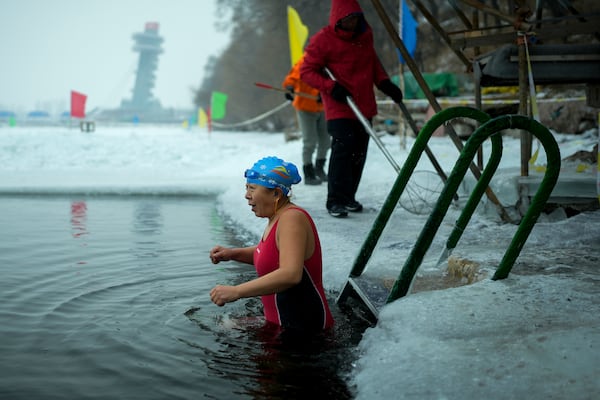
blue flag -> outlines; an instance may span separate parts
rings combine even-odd
[[[407,50],[411,57],[413,57],[416,49],[417,39],[417,27],[418,25],[405,1],[401,1],[402,11],[402,28],[401,37]],[[401,64],[405,64],[405,61],[399,51],[398,52],[399,59]]]

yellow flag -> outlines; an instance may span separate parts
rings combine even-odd
[[[290,45],[291,65],[293,66],[302,56],[304,45],[308,36],[308,28],[304,25],[295,9],[288,5],[287,9],[289,41]]]
[[[197,119],[199,127],[202,128],[206,126],[208,118],[207,119],[207,115],[203,109],[203,108],[200,107],[198,111],[198,114]]]

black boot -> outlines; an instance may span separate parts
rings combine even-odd
[[[303,170],[305,179],[305,184],[310,185],[319,185],[321,184],[321,180],[315,175],[315,171],[313,166],[312,164],[308,164],[303,166]]]
[[[324,167],[326,160],[324,159],[318,159],[316,160],[315,169],[315,175],[323,182],[327,182],[327,175],[324,171]]]

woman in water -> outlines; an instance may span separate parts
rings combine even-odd
[[[254,164],[244,175],[247,181],[245,198],[258,218],[267,218],[268,222],[261,239],[257,245],[243,248],[229,248],[217,246],[210,250],[210,259],[214,264],[232,260],[254,265],[258,274],[257,278],[235,286],[217,285],[210,292],[211,301],[219,306],[244,298],[260,296],[264,307],[264,314],[267,321],[282,327],[308,331],[320,331],[332,327],[334,323],[325,295],[322,282],[322,254],[317,230],[309,213],[291,202],[290,193],[292,184],[300,183],[301,179],[296,166],[276,157],[265,157]]]

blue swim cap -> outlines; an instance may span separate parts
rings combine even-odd
[[[299,183],[301,180],[297,167],[292,163],[287,162],[279,158],[273,156],[269,156],[261,159],[254,164],[250,169],[246,170],[244,175],[247,179],[247,183],[256,184],[269,188],[274,188],[279,187],[283,192],[286,197],[291,189],[291,185]]]

